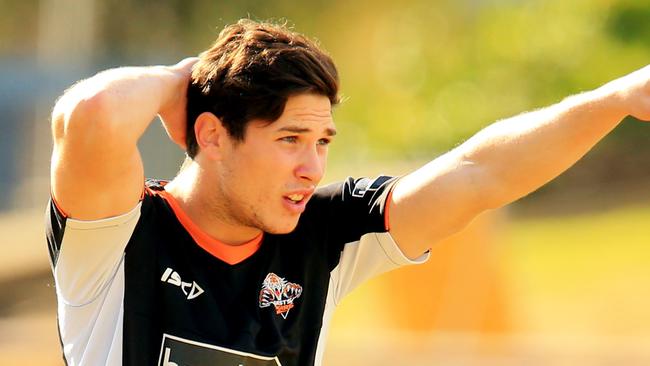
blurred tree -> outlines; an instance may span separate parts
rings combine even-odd
[[[492,121],[558,101],[565,96],[595,87],[611,79],[647,64],[650,59],[650,3],[646,0],[527,0],[519,1],[497,0],[407,0],[397,3],[385,0],[369,1],[315,0],[298,4],[289,0],[222,2],[207,0],[171,0],[163,2],[150,0],[104,0],[96,2],[95,48],[92,54],[95,69],[126,64],[172,63],[184,56],[196,54],[211,44],[223,26],[243,17],[283,22],[319,40],[332,54],[340,69],[345,103],[336,110],[336,117],[341,133],[332,150],[334,160],[428,159],[456,145]],[[35,53],[39,11],[48,1],[22,1],[0,0],[0,57],[32,58]],[[650,145],[631,142],[640,135],[626,127],[617,130],[601,144],[596,153],[611,157],[625,155],[634,166],[633,157],[620,153],[622,146],[635,146],[637,158],[649,155]],[[607,165],[595,164],[588,169],[612,169]],[[635,176],[622,173],[622,179],[634,180]],[[581,173],[571,179],[581,181]]]
[[[650,37],[650,4],[646,1],[621,1],[617,6],[612,9],[611,14],[607,22],[607,28],[608,33],[624,43],[631,44],[635,44],[647,48]]]

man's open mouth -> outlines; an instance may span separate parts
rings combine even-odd
[[[292,194],[288,196],[285,197],[287,198],[291,201],[295,203],[298,203],[302,201],[305,197],[305,195],[303,194]]]

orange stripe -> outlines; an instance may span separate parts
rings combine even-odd
[[[183,226],[190,234],[197,244],[202,248],[217,258],[231,265],[239,263],[251,256],[260,248],[263,235],[262,233],[250,241],[240,245],[228,245],[212,237],[197,226],[182,209],[174,197],[166,191],[150,191],[155,194],[159,194],[170,205],[176,216]]]
[[[59,213],[63,215],[64,218],[69,218],[69,216],[61,207],[54,196],[53,192],[51,192],[51,198],[54,205],[59,212]]]

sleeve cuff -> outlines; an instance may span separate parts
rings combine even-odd
[[[376,234],[379,242],[382,248],[385,252],[388,258],[397,265],[401,266],[405,265],[422,264],[428,261],[430,255],[430,251],[428,250],[416,259],[411,259],[406,256],[399,247],[388,231],[384,233]]]
[[[67,227],[79,230],[86,230],[110,227],[123,225],[131,220],[139,214],[142,206],[142,200],[137,205],[128,212],[123,214],[106,218],[95,220],[82,220],[67,218],[66,225]]]

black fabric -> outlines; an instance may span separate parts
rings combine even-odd
[[[64,214],[59,211],[52,199],[50,199],[47,206],[46,211],[45,218],[46,236],[50,261],[53,268],[55,267],[61,247],[66,225],[66,218]]]
[[[61,248],[64,233],[67,219],[63,213],[61,213],[52,199],[50,199],[47,206],[45,216],[46,238],[48,245],[48,250],[52,271],[55,268]],[[61,350],[63,350],[63,345],[61,335],[59,322],[57,320],[57,332],[61,346]],[[68,363],[64,353],[62,351],[62,358],[65,365],[67,366]]]
[[[315,218],[316,223],[325,227],[329,248],[327,252],[330,271],[338,265],[341,252],[345,243],[357,240],[365,233],[386,231],[384,214],[387,198],[397,178],[385,176],[380,176],[374,179],[364,178],[354,179],[350,177],[342,183],[336,183],[321,188],[313,204],[320,207],[315,211],[325,214]]]
[[[352,179],[318,189],[308,204],[295,230],[287,235],[273,235],[265,233],[259,250],[247,259],[234,265],[227,264],[198,246],[176,217],[170,206],[156,191],[164,189],[159,181],[147,181],[148,190],[143,199],[140,218],[125,250],[124,269],[123,365],[208,365],[220,360],[238,361],[234,365],[276,365],[275,356],[282,366],[314,365],[321,330],[331,271],[338,263],[345,245],[359,240],[362,235],[372,232],[385,232],[384,221],[385,200],[395,180],[388,177]],[[51,204],[48,213],[52,218],[48,231],[51,255],[55,263],[66,221]],[[262,285],[266,282],[279,285],[277,295],[272,287]]]

